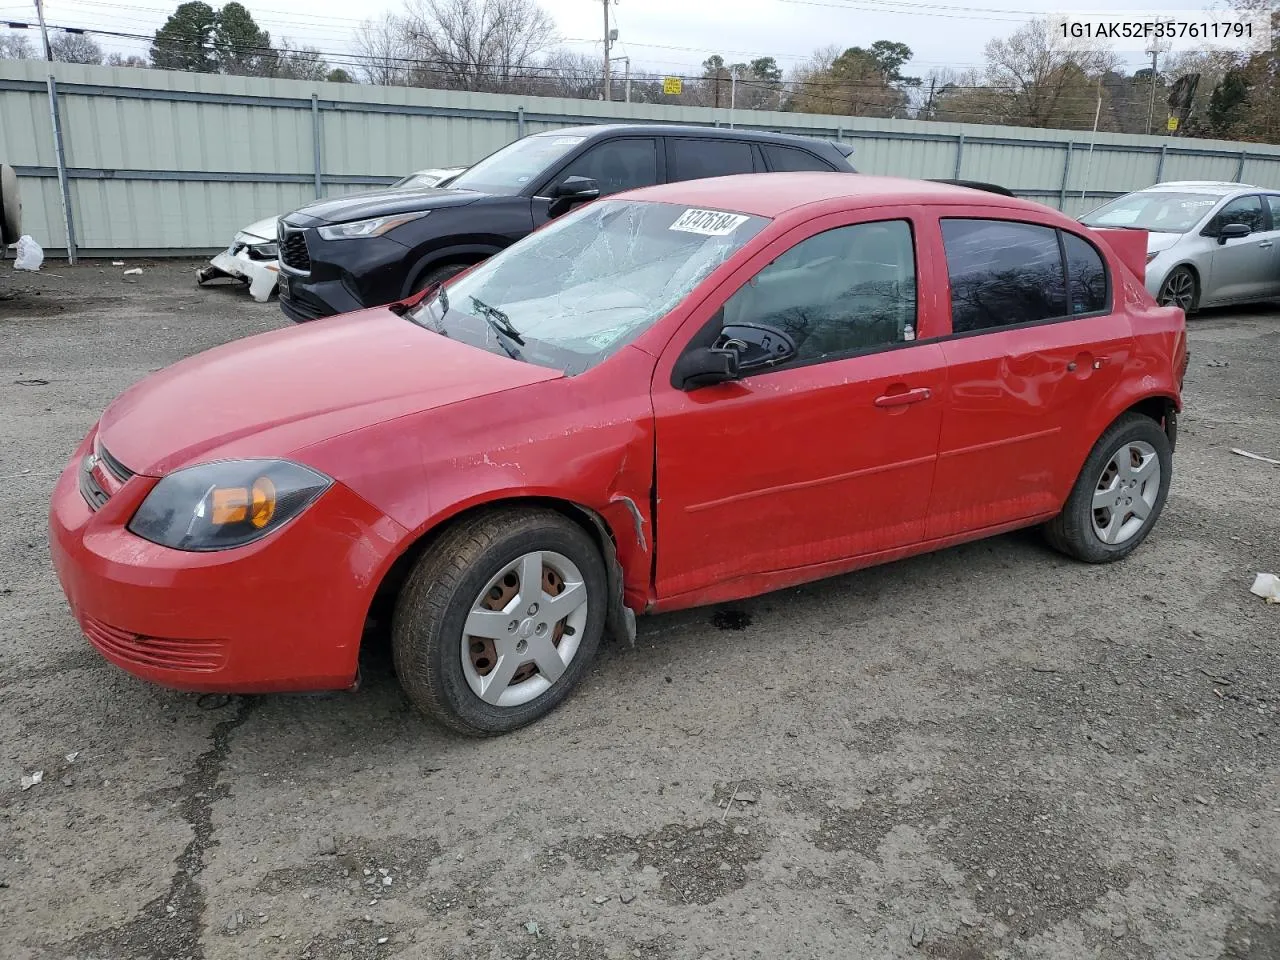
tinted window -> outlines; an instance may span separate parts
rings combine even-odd
[[[572,176],[588,177],[598,182],[602,196],[629,189],[657,184],[657,152],[656,141],[652,139],[620,139],[605,142],[593,147],[571,164],[559,177],[560,182]]]
[[[904,342],[916,338],[916,284],[913,240],[909,224],[903,220],[841,227],[804,240],[772,263],[734,294],[724,307],[724,324],[755,323],[777,327],[796,339],[799,362]]]
[[[1257,232],[1267,230],[1266,222],[1260,197],[1256,195],[1251,195],[1233,199],[1221,209],[1211,220],[1208,229],[1211,234],[1217,233],[1227,223],[1243,223],[1249,226],[1252,231]]]
[[[942,228],[952,295],[952,327],[955,334],[1037,321],[1067,315],[1066,284],[1056,230],[1017,222],[943,219]]]
[[[671,182],[754,172],[752,151],[748,143],[730,140],[698,140],[675,138],[668,138],[669,178]]]
[[[762,148],[772,170],[778,172],[813,171],[821,171],[828,172],[832,170],[832,166],[806,151],[794,148],[765,144]]]
[[[1272,229],[1280,229],[1280,195],[1271,194],[1265,196],[1266,201],[1268,206],[1272,221]]]
[[[1067,279],[1070,298],[1070,311],[1073,315],[1097,312],[1107,309],[1107,296],[1108,276],[1102,257],[1092,244],[1080,237],[1064,231],[1061,235],[1066,256]]]

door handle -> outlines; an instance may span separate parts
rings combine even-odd
[[[1109,362],[1110,357],[1105,355],[1093,358],[1091,365],[1094,370],[1100,369]],[[1066,368],[1068,372],[1073,372],[1077,370],[1078,366],[1078,361],[1074,360],[1068,363]]]
[[[887,394],[878,397],[874,402],[876,406],[882,408],[908,405],[928,400],[931,396],[931,390],[927,388],[916,388],[901,393]]]
[[[1273,241],[1267,240],[1259,243],[1256,245],[1260,248],[1269,248],[1273,246]]]

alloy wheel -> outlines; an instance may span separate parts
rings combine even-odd
[[[1158,499],[1161,485],[1161,468],[1156,449],[1148,442],[1135,440],[1124,444],[1108,459],[1095,487],[1092,503],[1092,520],[1094,533],[1104,544],[1117,545],[1127,542],[1143,529]]]

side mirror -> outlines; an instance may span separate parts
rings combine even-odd
[[[740,323],[726,325],[713,346],[720,349],[729,349],[737,352],[739,373],[748,373],[780,364],[793,358],[797,352],[797,346],[793,338],[782,330],[763,324]]]
[[[552,201],[549,211],[550,216],[555,217],[567,212],[573,205],[594,200],[600,196],[599,184],[594,179],[572,175],[551,190]]]
[[[686,351],[678,360],[674,367],[672,376],[673,384],[679,389],[687,391],[700,387],[739,379],[739,364],[737,351],[733,349],[723,349],[715,347],[698,347]]]
[[[1223,245],[1230,239],[1238,239],[1249,236],[1252,231],[1248,225],[1243,223],[1234,222],[1228,223],[1221,227],[1218,233],[1218,241],[1219,245]]]

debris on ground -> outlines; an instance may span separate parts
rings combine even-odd
[[[1215,368],[1229,367],[1229,361],[1225,360],[1213,360],[1206,363],[1206,367]]]
[[[128,270],[124,271],[123,276],[140,276],[143,274],[143,270],[140,268],[133,268]]]
[[[21,787],[22,791],[27,791],[33,786],[41,783],[43,779],[43,770],[38,770],[29,776],[25,775],[21,777]]]
[[[1276,459],[1249,452],[1238,448],[1231,448],[1231,452],[1240,456],[1274,465],[1280,465],[1280,459]]]
[[[534,921],[529,921],[524,924],[524,928],[528,934],[539,937],[541,933],[538,923]]]
[[[79,755],[79,751],[75,751],[64,755],[68,763],[74,763]]]
[[[918,948],[921,946],[924,940],[925,930],[923,925],[917,922],[912,926],[910,934],[910,942],[913,947]]]
[[[44,254],[42,249],[32,237],[25,235],[19,238],[16,247],[16,258],[14,264],[15,270],[35,272],[39,271],[44,259]]]
[[[15,384],[21,386],[48,386],[50,381],[44,379],[23,379],[14,381]]]
[[[1264,599],[1270,604],[1280,603],[1280,577],[1272,573],[1258,573],[1250,589],[1251,593]]]
[[[112,261],[112,266],[117,267],[121,267],[125,266],[124,261]]]
[[[627,890],[622,892],[620,895],[620,902],[625,905],[632,903],[636,898],[636,894],[632,891]]]

